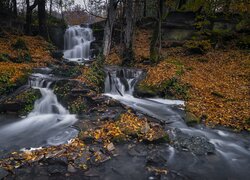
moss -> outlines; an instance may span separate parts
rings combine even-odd
[[[173,77],[173,78],[166,81],[161,84],[159,89],[160,89],[162,96],[164,96],[166,98],[170,98],[187,99],[188,97],[188,89],[189,89],[188,85],[185,85],[180,82],[177,78]]]
[[[0,62],[6,62],[10,61],[10,56],[7,54],[3,53],[1,54],[0,55]]]
[[[24,50],[28,50],[28,48],[24,40],[20,38],[19,37],[13,45],[12,43],[12,48],[16,50],[21,50],[19,49]]]
[[[246,119],[245,122],[247,125],[250,125],[250,117]]]
[[[77,99],[70,103],[68,108],[70,112],[70,113],[75,114],[81,114],[86,111],[86,104],[84,100],[80,95]]]
[[[239,38],[237,41],[237,46],[242,49],[250,49],[250,35],[245,34],[240,37]]]
[[[0,96],[2,95],[6,95],[12,92],[17,88],[23,85],[27,82],[28,77],[31,72],[30,70],[23,71],[23,74],[18,77],[15,81],[12,81],[12,79],[14,75],[12,73],[14,72],[7,71],[0,74]]]
[[[105,74],[104,70],[103,69],[104,57],[101,55],[99,55],[94,63],[92,63],[87,74],[86,73],[86,78],[92,83],[94,84],[96,91],[101,92],[102,92],[104,88]]]
[[[31,112],[34,108],[34,104],[37,99],[41,98],[41,95],[39,90],[37,89],[30,89],[26,91],[25,92],[20,94],[12,99],[12,101],[23,102],[24,105],[23,108],[20,109],[18,113],[20,115],[26,115]]]
[[[187,124],[187,125],[192,126],[196,124],[199,124],[200,123],[200,119],[193,114],[194,113],[188,112],[187,111],[185,120]]]
[[[208,40],[202,40],[198,41],[194,40],[188,40],[190,41],[186,41],[186,44],[185,42],[184,46],[187,50],[189,52],[193,54],[204,54],[208,52],[208,51],[212,49],[211,42]]]

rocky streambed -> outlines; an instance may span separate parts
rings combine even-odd
[[[201,125],[189,128],[185,123],[185,112],[182,110],[184,103],[180,101],[165,100],[157,98],[138,98],[133,96],[136,84],[140,77],[141,71],[136,69],[131,69],[112,67],[106,68],[105,95],[101,95],[85,84],[70,77],[65,78],[57,75],[53,69],[40,69],[35,72],[37,76],[32,75],[31,79],[38,78],[42,89],[31,89],[29,85],[20,89],[10,97],[1,101],[1,107],[5,107],[4,112],[18,112],[23,104],[22,101],[15,102],[23,92],[31,92],[37,95],[32,101],[35,105],[26,113],[27,117],[22,119],[18,118],[14,115],[1,115],[0,132],[4,135],[0,137],[1,145],[0,149],[1,159],[0,178],[11,179],[141,179],[244,179],[249,175],[250,149],[250,133],[238,133],[222,129],[210,129]],[[129,108],[132,115],[141,119],[135,122],[142,124],[138,132],[134,133],[123,131],[120,118]],[[112,134],[115,128],[119,128],[127,138],[112,139],[107,133]],[[1,130],[5,127],[6,131],[14,125],[16,132],[9,140]],[[40,121],[37,127],[32,130],[32,124],[37,121],[38,116],[44,113],[51,116]],[[37,147],[41,146],[45,148],[34,151],[16,152],[22,148]],[[38,112],[33,120],[29,115]],[[72,140],[65,144],[70,139],[76,137],[79,132],[78,139]],[[24,127],[26,123],[27,130],[19,131]],[[23,120],[31,118],[28,124]],[[44,99],[46,103],[40,108]],[[154,134],[149,137],[151,129]],[[39,131],[44,133],[35,136]],[[44,107],[50,107],[44,112]],[[45,100],[49,93],[49,99]],[[104,136],[111,139],[103,139]],[[48,133],[49,128],[52,134]],[[51,99],[50,103],[46,104]]]

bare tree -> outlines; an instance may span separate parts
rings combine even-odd
[[[35,0],[33,4],[31,6],[30,4],[30,0],[26,0],[26,34],[31,34],[31,30],[32,16],[32,12],[34,8],[38,5],[38,0]]]
[[[133,42],[133,38],[134,24],[134,13],[133,0],[126,0],[125,7],[126,27],[125,25],[124,45],[123,52],[123,64],[126,65],[130,65],[133,61],[134,57],[133,54],[133,45],[132,47]]]
[[[103,49],[103,55],[106,56],[110,53],[112,38],[114,22],[115,22],[117,6],[118,2],[115,0],[109,0],[108,11],[108,13],[106,23],[104,30]]]

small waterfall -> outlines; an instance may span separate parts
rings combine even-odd
[[[76,26],[70,26],[66,31],[64,37],[64,58],[71,60],[89,60],[91,56],[90,51],[90,46],[92,41],[94,41],[94,39],[92,29],[91,29],[88,27],[82,27],[78,25]]]
[[[134,90],[134,87],[138,80],[142,72],[143,71],[132,69],[120,69],[116,70],[108,70],[107,75],[105,81],[105,93],[117,94],[124,95],[129,94],[127,95],[132,95]]]
[[[34,105],[34,109],[30,112],[26,118],[20,119],[12,123],[8,123],[0,128],[0,142],[1,146],[7,149],[11,149],[12,146],[22,148],[31,147],[35,147],[51,145],[57,145],[65,143],[69,140],[77,136],[78,132],[76,129],[69,127],[77,121],[75,115],[70,114],[68,110],[67,110],[58,102],[57,98],[50,86],[55,79],[48,75],[44,74],[37,73],[30,76],[29,82],[30,86],[35,89],[39,89],[42,97],[36,101]]]
[[[39,89],[42,95],[42,98],[36,101],[34,107],[33,111],[29,114],[29,117],[42,114],[51,114],[56,113],[54,114],[66,115],[70,113],[58,102],[58,101],[56,96],[50,88],[49,90],[49,86],[50,86],[52,82],[46,81],[42,78],[40,78],[45,76],[41,74],[35,74],[31,80],[30,79],[30,84],[33,88],[38,89]],[[47,82],[47,84],[44,83]]]
[[[183,112],[179,109],[179,105],[184,106],[184,102],[179,100],[172,100],[156,98],[137,98],[132,95],[136,84],[142,72],[139,70],[108,67],[106,68],[105,91],[105,95],[117,100],[137,111],[152,117],[166,123],[169,130],[170,138],[179,142],[181,146],[187,144],[192,146],[196,150],[202,150],[212,146],[215,150],[215,154],[211,156],[207,156],[203,159],[198,156],[189,156],[192,155],[185,152],[176,151],[174,147],[170,146],[168,150],[169,156],[167,163],[173,169],[177,168],[190,175],[190,177],[194,177],[193,170],[197,173],[197,177],[204,177],[209,174],[208,179],[218,179],[217,174],[221,174],[219,179],[244,179],[249,174],[250,150],[249,135],[243,135],[227,131],[211,129],[201,125],[194,127],[188,127],[183,119]],[[222,173],[220,173],[220,168],[222,168]],[[217,178],[213,178],[214,174]]]

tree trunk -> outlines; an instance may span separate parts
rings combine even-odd
[[[150,58],[153,63],[157,63],[158,62],[160,58],[161,44],[162,39],[161,30],[162,25],[163,9],[163,1],[165,0],[159,0],[158,4],[158,12],[157,19],[155,24],[155,28],[154,29],[153,34],[150,45]]]
[[[178,7],[176,8],[181,9],[181,8],[185,3],[186,5],[186,1],[188,0],[179,0]]]
[[[48,39],[47,27],[46,22],[46,11],[45,7],[46,3],[46,0],[39,0],[38,5],[38,11],[39,27],[39,34],[45,38],[46,39]]]
[[[16,17],[17,15],[17,1],[16,0],[12,0],[12,7],[13,13]]]
[[[52,14],[52,10],[53,4],[53,0],[50,0],[50,8],[49,13],[51,17]]]
[[[131,65],[134,59],[133,48],[132,43],[133,45],[133,37],[134,23],[133,18],[134,20],[133,0],[127,0],[126,2],[125,13],[126,19],[126,23],[124,39],[123,59],[123,64],[126,65]]]
[[[28,0],[26,0],[26,34],[30,35],[31,33],[32,16],[32,12],[33,10],[37,5],[38,4],[38,0],[35,0],[32,6],[30,6],[30,1]]]
[[[143,14],[144,17],[146,17],[147,13],[147,0],[144,0]]]
[[[116,15],[116,11],[117,5],[115,1],[116,0],[110,0],[109,2],[108,13],[105,27],[104,32],[104,41],[103,39],[104,43],[103,50],[103,55],[106,56],[110,53],[112,37],[113,30],[113,26],[115,21]]]

